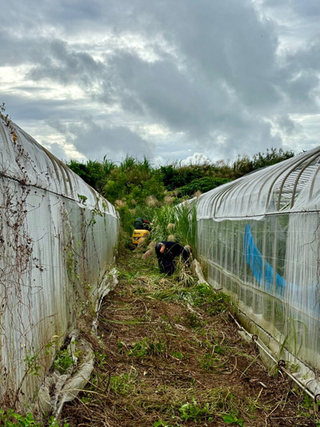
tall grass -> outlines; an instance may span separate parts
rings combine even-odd
[[[175,207],[176,217],[176,223],[175,234],[178,240],[184,245],[189,244],[193,249],[194,256],[197,249],[197,212],[195,204],[190,204],[184,203]]]
[[[154,211],[153,221],[152,238],[153,240],[162,241],[166,241],[169,235],[174,235],[176,241],[183,245],[189,244],[192,247],[194,256],[196,254],[197,246],[197,222],[196,205],[184,203],[177,206],[169,205],[165,205]]]

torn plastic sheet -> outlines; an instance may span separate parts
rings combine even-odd
[[[71,401],[76,398],[79,392],[82,391],[89,380],[94,367],[94,353],[90,344],[79,336],[79,331],[76,330],[69,334],[70,343],[67,348],[73,359],[74,363],[65,374],[60,374],[56,370],[51,374],[47,376],[39,391],[38,398],[38,403],[41,413],[45,414],[52,413],[56,419],[60,416],[64,403]],[[97,334],[98,322],[98,318],[103,300],[108,293],[116,286],[118,282],[116,269],[114,269],[102,280],[96,300],[95,309],[95,318],[92,324],[92,331]],[[79,353],[79,358],[75,355]]]

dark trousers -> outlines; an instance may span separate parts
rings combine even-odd
[[[174,258],[170,252],[161,253],[160,250],[162,246],[162,245],[158,243],[155,248],[156,253],[159,266],[160,270],[160,272],[164,273],[170,276],[174,273],[175,269]]]

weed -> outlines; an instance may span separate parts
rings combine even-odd
[[[131,371],[129,374],[125,373],[117,376],[112,376],[110,379],[110,391],[116,395],[127,395],[131,393],[133,391],[137,378]]]
[[[7,427],[12,427],[16,426],[23,427],[27,427],[31,426],[36,427],[42,427],[44,423],[35,421],[32,414],[30,412],[25,415],[17,414],[13,409],[9,409],[6,411],[0,409],[0,425]],[[50,417],[48,424],[51,427],[59,427],[59,423],[54,417]],[[64,423],[63,427],[69,427],[69,423]]]
[[[237,416],[230,414],[229,414],[222,417],[223,421],[228,424],[238,425],[242,427],[244,426],[242,418],[237,418]]]
[[[309,395],[305,394],[303,403],[302,404],[303,407],[307,409],[312,409],[314,406],[314,399],[312,399]]]
[[[216,293],[212,287],[206,284],[201,284],[196,285],[192,291],[192,297],[194,301],[194,305],[199,307],[205,306],[207,311],[209,315],[215,315],[225,311],[231,306],[231,302],[230,297],[222,292]]]
[[[253,346],[240,341],[233,324],[227,316],[211,316],[207,313],[217,304],[217,312],[224,311],[228,306],[228,298],[223,294],[217,294],[209,285],[194,283],[188,286],[178,281],[178,276],[167,278],[155,273],[155,265],[144,263],[139,252],[120,258],[127,269],[121,276],[119,285],[106,300],[100,317],[101,337],[105,331],[103,351],[100,346],[98,351],[107,355],[106,364],[100,355],[97,359],[89,387],[90,393],[88,398],[65,407],[62,417],[74,425],[86,424],[89,419],[92,426],[105,425],[105,420],[110,419],[110,425],[152,427],[181,427],[185,425],[205,425],[262,426],[271,412],[275,420],[285,418],[285,414],[301,414],[303,407],[295,404],[302,401],[302,397],[290,393],[290,399],[281,400],[291,386],[269,379],[267,392],[260,387],[258,381],[247,382],[243,380],[242,370],[252,374],[252,379],[260,378],[265,383],[261,365],[255,360],[256,352]],[[304,420],[310,420],[311,412],[304,410]],[[146,293],[134,292],[140,287],[145,287]],[[281,407],[274,407],[272,402],[282,402]],[[81,415],[85,403],[85,421]],[[281,425],[272,419],[270,425]],[[289,406],[288,412],[283,406]]]
[[[202,320],[198,313],[191,311],[190,310],[189,319],[189,323],[192,328],[196,328],[201,326],[202,324]]]
[[[25,427],[30,426],[39,426],[41,425],[35,422],[31,413],[27,413],[25,417],[17,413],[14,410],[10,409],[6,412],[0,409],[0,419],[1,423],[0,424],[5,426],[6,427],[10,427],[16,425]]]
[[[94,353],[95,357],[95,362],[98,367],[102,367],[106,362],[107,358],[107,355],[97,351]]]
[[[143,338],[140,342],[136,342],[131,349],[126,352],[130,356],[134,356],[140,358],[141,358],[154,355],[158,355],[165,352],[166,348],[166,345],[161,340],[153,342],[148,338]]]
[[[242,373],[240,377],[242,377],[256,361],[260,356],[260,354],[258,354],[249,364]]]
[[[214,348],[214,352],[220,355],[224,355],[225,351],[223,347],[219,345],[215,345]]]
[[[176,240],[182,245],[189,244],[193,249],[194,256],[196,256],[197,236],[197,226],[196,209],[195,205],[182,204],[178,206],[165,205],[155,211],[154,210],[153,223],[153,236],[155,240],[160,241],[167,240],[168,232],[168,224],[175,224],[174,231]]]
[[[81,204],[86,205],[87,197],[84,195],[78,194],[78,196],[80,203],[83,203]]]
[[[299,344],[299,337],[307,335],[307,327],[304,322],[298,319],[288,318],[285,322],[288,332],[283,341],[280,347],[278,359],[282,359],[285,347],[291,347],[294,355],[295,359],[296,360],[301,348],[303,344],[302,339]]]
[[[41,367],[39,364],[38,359],[38,354],[32,356],[31,355],[27,355],[24,360],[24,361],[26,364],[27,368],[27,372],[32,375],[39,375],[39,371]]]
[[[140,286],[136,288],[135,288],[133,292],[139,296],[139,295],[143,295],[147,293],[147,292],[146,288],[145,288],[141,286]]]
[[[178,351],[173,351],[172,354],[173,357],[177,359],[182,360],[188,358],[188,355],[182,353]]]
[[[200,407],[197,403],[195,399],[193,398],[191,403],[188,402],[184,404],[179,408],[180,416],[183,421],[193,420],[196,421],[202,419],[207,419],[208,421],[212,421],[213,419],[212,417],[208,417],[208,415],[211,415],[211,412],[209,403],[206,403],[204,407]]]
[[[73,365],[75,363],[74,362],[73,358],[68,349],[64,349],[57,352],[57,355],[54,361],[53,365],[56,370],[61,374],[65,374],[69,367]]]
[[[198,358],[199,364],[203,369],[209,370],[216,366],[217,361],[217,358],[212,356],[212,355],[207,353],[202,356]]]

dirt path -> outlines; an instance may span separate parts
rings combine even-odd
[[[106,297],[99,320],[98,339],[84,327],[82,332],[92,344],[96,355],[95,368],[91,381],[75,401],[65,405],[61,418],[71,426],[150,427],[211,426],[237,426],[254,427],[317,426],[313,412],[313,403],[296,386],[279,373],[272,378],[261,362],[254,343],[247,343],[240,337],[237,328],[228,313],[231,308],[225,294],[216,294],[211,288],[199,283],[195,277],[184,271],[178,276],[167,278],[159,273],[154,259],[142,260],[141,253],[123,254],[118,261],[119,286]]]

